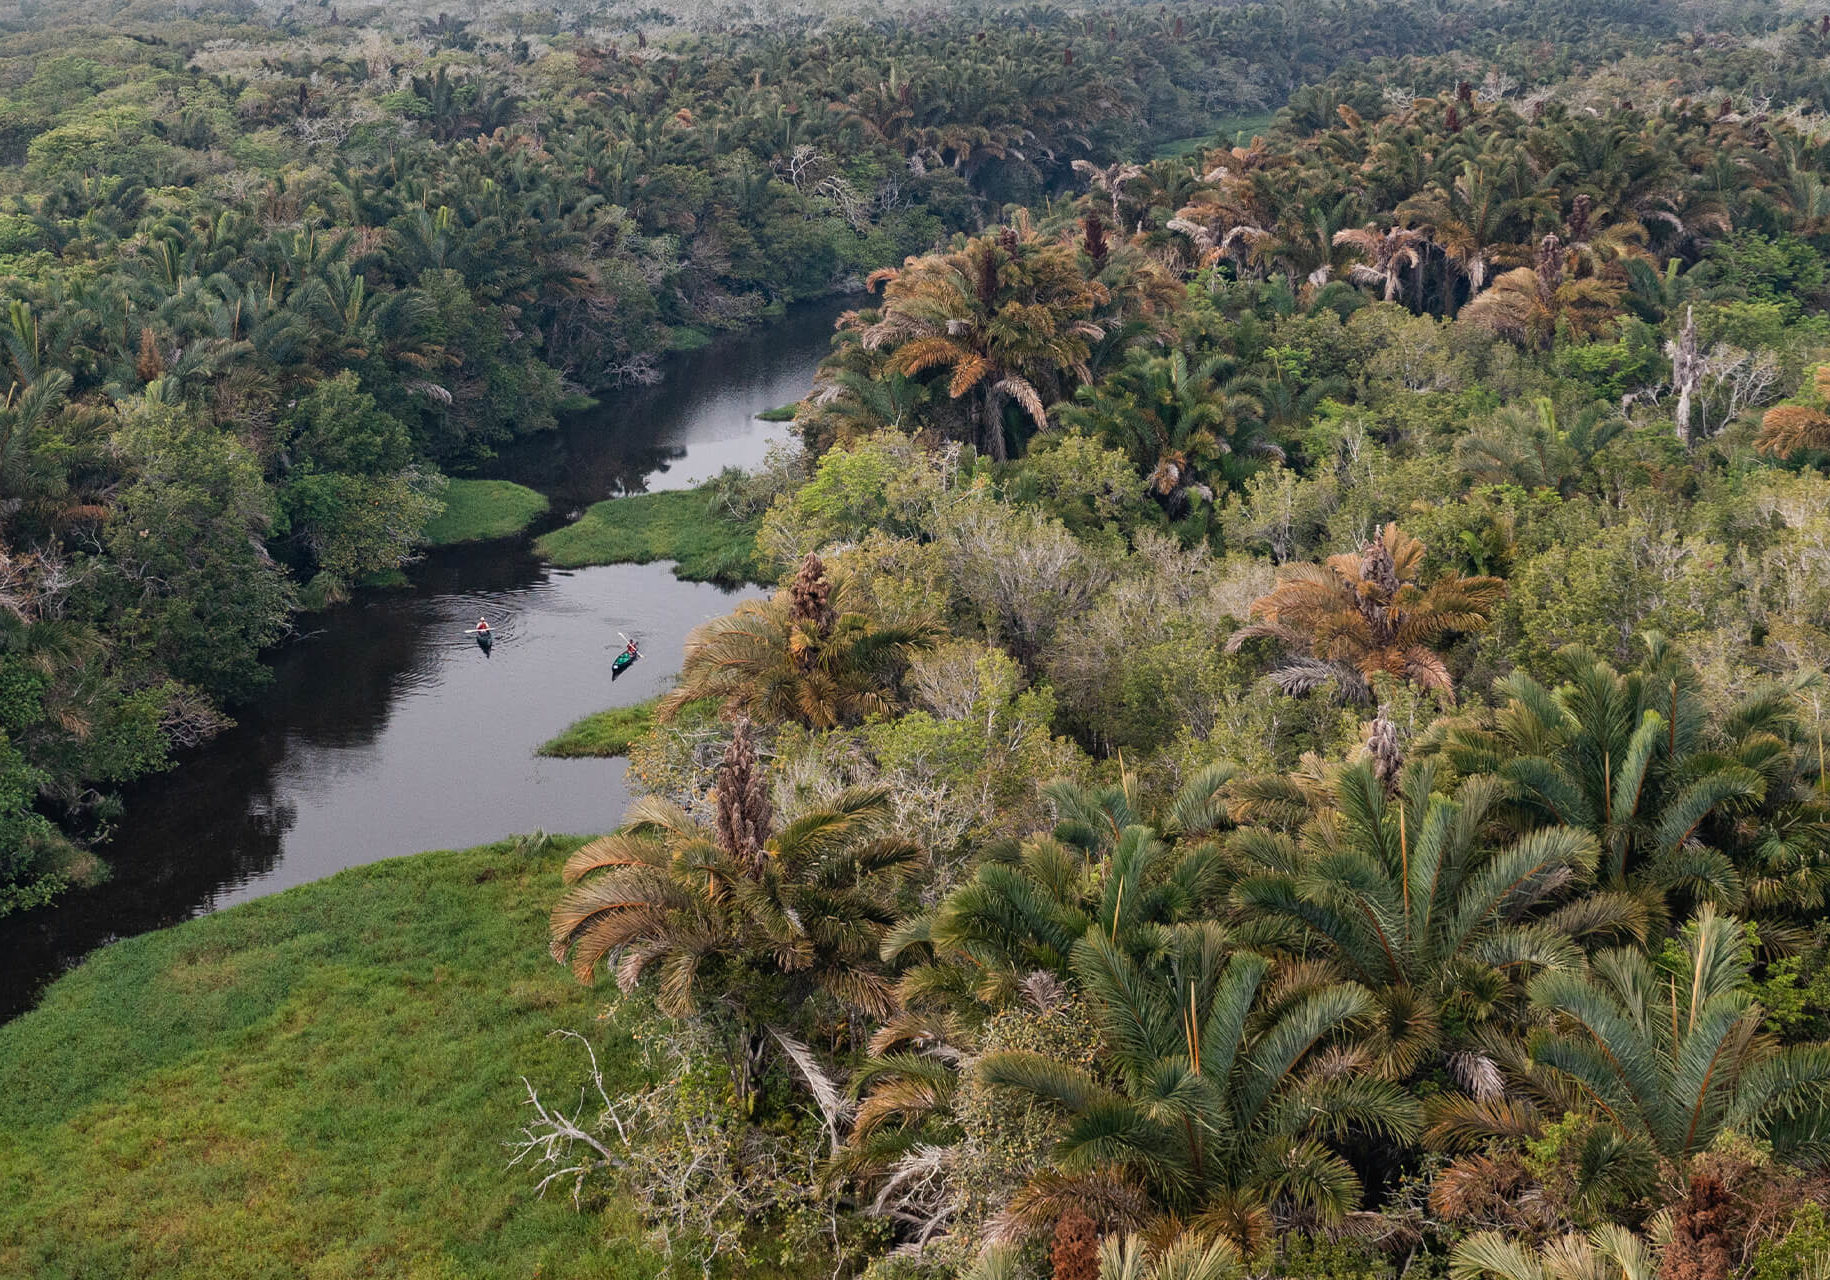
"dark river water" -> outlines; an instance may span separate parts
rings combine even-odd
[[[100,886],[67,894],[53,907],[0,920],[0,1019],[30,1008],[45,984],[100,945],[379,859],[437,848],[472,845],[527,831],[596,832],[615,827],[628,802],[622,761],[538,759],[534,749],[584,714],[645,699],[671,686],[687,631],[752,594],[678,581],[665,564],[557,570],[537,560],[527,537],[434,553],[412,568],[410,589],[363,593],[345,607],[299,619],[297,636],[270,656],[276,678],[256,700],[233,709],[237,726],[129,792],[125,815],[103,851],[114,875]],[[755,333],[732,336],[670,362],[663,385],[609,400],[603,408],[504,453],[490,468],[552,497],[554,520],[605,496],[694,485],[731,464],[753,470],[787,430],[754,415],[805,395],[841,304],[810,305]],[[621,631],[642,640],[643,657],[612,686],[608,666]],[[464,632],[483,614],[498,636],[487,657]]]

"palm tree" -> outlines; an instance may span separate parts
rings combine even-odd
[[[1212,501],[1208,478],[1236,488],[1261,467],[1283,459],[1283,450],[1269,439],[1254,380],[1237,373],[1234,359],[1216,354],[1191,368],[1186,353],[1178,349],[1166,356],[1137,352],[1109,377],[1079,389],[1076,404],[1061,413],[1064,424],[1103,436],[1127,450],[1154,495],[1173,511],[1185,506],[1190,488]]]
[[[1111,1235],[1100,1241],[1098,1280],[1233,1280],[1244,1273],[1245,1263],[1237,1245],[1223,1237],[1209,1239],[1197,1232],[1185,1232],[1163,1247],[1152,1248],[1137,1234]]]
[[[578,848],[562,869],[568,889],[551,912],[551,952],[583,982],[590,982],[600,963],[613,964],[619,987],[632,991],[651,969],[659,974],[658,1004],[673,1017],[697,1013],[705,986],[733,1019],[742,1049],[734,1070],[740,1096],[747,1099],[765,1028],[789,1018],[816,992],[867,1013],[882,1015],[892,1007],[892,985],[876,962],[879,942],[894,920],[894,890],[922,856],[918,845],[882,834],[891,812],[889,795],[881,789],[853,789],[779,827],[775,826],[747,721],[739,720],[721,765],[710,829],[676,805],[651,795],[634,802],[623,830]]]
[[[897,1168],[958,1138],[952,1111],[963,1063],[981,1049],[984,1021],[991,1011],[1025,1003],[1044,1017],[1067,1002],[1075,977],[1071,961],[1076,943],[1093,932],[1128,954],[1149,957],[1177,924],[1214,915],[1222,908],[1229,878],[1209,835],[1228,824],[1222,790],[1236,773],[1230,765],[1213,765],[1196,772],[1150,826],[1131,774],[1112,786],[1092,790],[1061,781],[1045,788],[1061,817],[1051,834],[988,849],[970,881],[952,890],[934,911],[907,917],[884,937],[883,959],[908,963],[897,984],[898,1008],[871,1039],[871,1059],[858,1078],[861,1100],[848,1150],[838,1164],[844,1176],[894,1187]],[[901,1216],[928,1232],[953,1211],[951,1203],[891,1209],[894,1196],[879,1192],[879,1211]]]
[[[1325,956],[1341,973],[1375,992],[1383,1007],[1377,1049],[1382,1071],[1395,1078],[1408,1077],[1441,1049],[1448,1006],[1458,1006],[1464,1022],[1478,1022],[1502,993],[1506,976],[1571,964],[1577,955],[1562,920],[1544,911],[1575,878],[1592,873],[1596,852],[1593,836],[1568,827],[1541,827],[1503,845],[1487,835],[1503,798],[1504,784],[1489,775],[1467,778],[1451,797],[1436,790],[1437,769],[1428,759],[1413,762],[1387,786],[1379,761],[1367,758],[1338,772],[1326,803],[1307,824],[1303,846],[1268,829],[1241,831],[1231,842],[1232,851],[1261,868],[1241,882],[1235,894],[1243,911],[1289,922],[1302,940],[1300,954]]]
[[[1332,678],[1339,678],[1347,694],[1366,701],[1374,675],[1385,673],[1452,697],[1454,680],[1433,646],[1452,634],[1482,631],[1505,588],[1496,578],[1446,575],[1426,588],[1416,582],[1426,548],[1391,523],[1359,552],[1334,555],[1322,564],[1285,565],[1276,589],[1252,603],[1251,614],[1264,620],[1238,630],[1227,640],[1226,651],[1235,652],[1248,640],[1263,636],[1280,642],[1287,651],[1285,662],[1271,675],[1287,693],[1305,692]]]
[[[1325,1140],[1355,1133],[1402,1140],[1417,1132],[1417,1103],[1393,1085],[1334,1067],[1334,1051],[1352,1043],[1354,1026],[1374,1010],[1371,994],[1353,983],[1323,986],[1293,998],[1271,1000],[1265,986],[1271,963],[1254,953],[1233,952],[1224,929],[1201,923],[1176,929],[1149,964],[1133,960],[1095,928],[1074,947],[1073,972],[1093,1003],[1108,1054],[1100,1072],[1021,1049],[989,1054],[977,1066],[982,1081],[1033,1096],[1057,1110],[1067,1127],[1052,1156],[1059,1173],[1039,1174],[1013,1201],[1010,1211],[1020,1218],[1052,1221],[1067,1204],[1082,1202],[1099,1186],[1105,1203],[1176,1216],[1249,1245],[1255,1241],[1272,1211],[1334,1222],[1359,1203],[1360,1179]],[[1115,1214],[1136,1221],[1136,1209]]]
[[[1509,194],[1501,169],[1506,160],[1484,156],[1464,161],[1452,181],[1415,196],[1398,210],[1423,220],[1429,228],[1431,242],[1466,280],[1471,292],[1477,294],[1484,288],[1495,262],[1515,261],[1513,243],[1505,234],[1505,228],[1537,211],[1542,202]]]
[[[1749,992],[1745,934],[1739,921],[1706,906],[1679,938],[1679,955],[1662,962],[1633,947],[1611,950],[1596,956],[1589,973],[1547,971],[1529,984],[1533,1006],[1552,1021],[1529,1041],[1533,1060],[1573,1082],[1596,1112],[1628,1136],[1648,1140],[1663,1158],[1680,1163],[1707,1149],[1725,1129],[1738,1128],[1769,1139],[1779,1153],[1822,1150],[1824,1086],[1830,1082],[1830,1047],[1813,1044],[1781,1048],[1759,1031],[1763,1013]]]
[[[1476,481],[1483,484],[1517,484],[1527,488],[1551,488],[1564,497],[1570,497],[1583,480],[1593,475],[1591,464],[1596,454],[1624,432],[1629,424],[1625,416],[1594,404],[1576,412],[1567,427],[1560,424],[1554,403],[1547,397],[1536,397],[1528,408],[1514,405],[1504,407],[1490,421],[1461,437],[1455,444],[1456,461]]]
[[[1753,443],[1761,453],[1782,457],[1790,457],[1799,453],[1830,449],[1830,414],[1826,414],[1821,406],[1830,396],[1830,364],[1817,366],[1812,375],[1817,404],[1784,404],[1768,409],[1763,416],[1761,428]]]
[[[1535,266],[1522,266],[1501,274],[1486,291],[1472,298],[1461,311],[1462,318],[1484,326],[1524,346],[1547,350],[1561,321],[1578,337],[1595,337],[1614,321],[1625,286],[1624,271],[1617,278],[1568,275],[1565,250],[1557,235],[1546,235],[1538,246]]]
[[[1705,750],[1706,713],[1694,689],[1694,675],[1659,635],[1653,634],[1645,667],[1622,674],[1595,654],[1578,649],[1565,653],[1567,680],[1552,691],[1523,672],[1515,672],[1494,686],[1504,703],[1487,724],[1449,725],[1442,736],[1443,752],[1459,772],[1493,772],[1510,784],[1510,803],[1523,825],[1566,824],[1592,833],[1600,845],[1600,880],[1614,890],[1638,883],[1661,891],[1680,887],[1733,904],[1742,897],[1741,875],[1725,854],[1702,843],[1699,834],[1714,813],[1739,813],[1763,800],[1767,785],[1761,772],[1728,753]]]
[[[1374,227],[1344,229],[1335,233],[1333,243],[1338,246],[1345,246],[1360,254],[1362,260],[1351,268],[1350,277],[1355,284],[1367,284],[1382,288],[1383,301],[1395,301],[1403,282],[1402,273],[1407,269],[1415,272],[1421,268],[1426,239],[1422,232],[1395,226],[1381,232]]]
[[[902,269],[879,272],[872,278],[885,284],[880,317],[862,333],[865,349],[888,351],[888,369],[911,376],[936,368],[948,370],[947,395],[952,399],[972,398],[979,445],[1001,462],[1008,456],[1004,419],[1004,405],[1014,400],[1037,431],[1048,427],[1048,403],[1059,395],[1062,379],[1071,373],[1085,380],[1091,347],[1105,332],[1091,317],[1107,296],[1104,286],[1083,276],[1072,247],[1006,228],[1000,235],[976,238],[953,252],[912,260]]]
[[[1495,1231],[1479,1232],[1456,1244],[1450,1255],[1449,1272],[1451,1280],[1656,1280],[1660,1273],[1657,1259],[1644,1241],[1622,1226],[1611,1224],[1599,1226],[1586,1236],[1574,1233],[1548,1243],[1535,1252]]]
[[[688,638],[679,686],[661,702],[661,717],[670,718],[688,703],[710,697],[768,724],[792,722],[819,729],[850,725],[897,705],[899,680],[912,654],[931,647],[940,632],[926,624],[887,626],[879,623],[848,576],[831,576],[817,554],[807,555],[792,584],[768,601],[749,603],[694,630]]]

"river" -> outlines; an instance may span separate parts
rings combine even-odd
[[[296,636],[270,656],[275,679],[256,699],[233,709],[237,725],[128,792],[124,815],[103,850],[113,875],[100,886],[68,893],[52,907],[0,920],[0,1019],[30,1008],[45,984],[100,945],[376,860],[440,847],[468,846],[527,831],[596,832],[615,827],[628,802],[621,761],[540,759],[534,749],[583,714],[643,700],[670,686],[688,630],[753,594],[678,581],[665,564],[557,570],[534,557],[529,536],[432,553],[410,570],[410,588],[362,593],[344,607],[299,618]],[[633,492],[691,486],[732,465],[753,469],[787,430],[754,415],[805,395],[841,304],[797,307],[782,321],[670,360],[663,385],[612,398],[603,408],[505,451],[488,470],[541,490],[554,501],[550,527],[590,502]],[[641,638],[644,657],[612,685],[607,668],[619,631]],[[498,639],[487,656],[463,633],[480,615],[489,617]]]

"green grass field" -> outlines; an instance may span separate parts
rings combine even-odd
[[[706,493],[698,489],[637,495],[596,503],[576,522],[546,534],[535,543],[538,553],[561,567],[671,560],[676,563],[676,575],[684,580],[736,584],[756,580],[759,571],[755,563],[755,525],[712,514]]]
[[[1158,145],[1152,152],[1151,159],[1173,158],[1191,155],[1206,148],[1217,146],[1249,145],[1254,135],[1265,133],[1275,118],[1275,112],[1224,118],[1217,122],[1211,132],[1168,141]]]
[[[654,713],[661,698],[655,697],[632,706],[613,708],[580,719],[559,735],[542,745],[537,755],[564,758],[596,757],[613,757],[626,755],[632,743],[647,733],[654,723]]]
[[[661,1266],[615,1209],[575,1213],[564,1190],[535,1201],[528,1172],[504,1167],[523,1112],[521,1074],[538,1082],[549,1101],[577,1102],[586,1063],[576,1044],[548,1037],[553,1028],[592,1029],[606,992],[582,988],[545,954],[546,909],[559,891],[558,867],[567,845],[530,857],[504,845],[386,861],[106,948],[53,987],[41,1007],[0,1029],[0,1276],[61,1277],[318,1277],[518,1277],[647,1279]],[[636,1068],[627,1037],[595,1024],[611,1092],[630,1086]]]
[[[438,547],[505,537],[521,532],[548,509],[548,499],[532,489],[504,480],[452,479],[442,495],[446,504],[446,510],[427,525],[424,534],[428,546]]]

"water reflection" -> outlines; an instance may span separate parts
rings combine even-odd
[[[604,408],[569,421],[557,431],[508,447],[494,465],[495,473],[512,476],[553,496],[564,511],[615,495],[693,487],[730,465],[752,470],[763,464],[770,445],[786,436],[786,426],[760,423],[754,415],[792,402],[807,394],[817,362],[829,349],[834,319],[856,301],[824,303],[798,308],[760,334],[728,336],[670,361],[667,381],[657,387],[620,394]]]
[[[687,630],[733,607],[734,597],[714,587],[678,582],[666,566],[619,566],[566,573],[538,562],[523,539],[436,554],[414,568],[411,590],[367,594],[341,609],[301,619],[299,637],[271,656],[275,679],[263,696],[236,711],[238,725],[167,774],[143,782],[128,794],[126,815],[106,849],[114,878],[45,910],[0,920],[0,1018],[29,1007],[42,985],[96,946],[380,858],[483,841],[527,830],[592,831],[615,825],[627,802],[620,762],[539,760],[533,750],[585,711],[639,702],[670,687]],[[767,332],[723,341],[679,361],[667,382],[502,455],[495,469],[549,492],[560,514],[608,495],[693,484],[729,464],[754,468],[785,429],[757,422],[754,414],[805,395],[839,306],[801,310]],[[612,687],[610,666],[625,633],[640,642],[642,657]],[[486,658],[468,632],[480,614],[490,620],[496,642]]]

